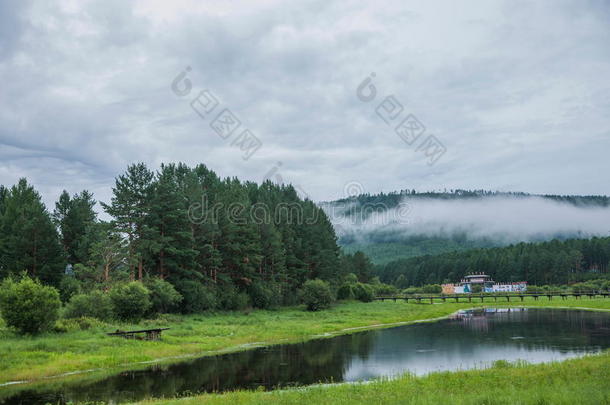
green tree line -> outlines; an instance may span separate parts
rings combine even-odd
[[[539,243],[519,243],[504,247],[486,248],[409,258],[395,261],[375,267],[375,272],[382,281],[394,284],[400,288],[458,281],[470,273],[487,273],[496,281],[503,282],[526,281],[531,284],[538,285],[552,284],[557,285],[579,282],[595,278],[604,278],[608,276],[608,267],[610,259],[610,237],[595,237],[590,239],[572,239],[563,241],[555,240]]]
[[[155,278],[171,283],[184,298],[181,304],[182,311],[203,309],[198,303],[207,296],[210,307],[222,307],[225,297],[245,295],[252,305],[261,307],[295,303],[296,292],[307,280],[318,279],[337,284],[342,280],[344,266],[332,225],[323,211],[311,201],[301,199],[291,185],[278,185],[268,181],[261,184],[242,182],[235,178],[221,178],[202,164],[192,167],[182,164],[163,164],[156,172],[140,163],[131,165],[115,179],[111,201],[100,204],[112,220],[100,221],[95,210],[96,202],[92,194],[86,190],[72,196],[64,190],[51,213],[47,210],[38,192],[24,178],[10,188],[0,186],[0,279],[26,271],[29,276],[59,288],[63,301],[83,290],[107,290],[115,282],[142,281]]]
[[[485,190],[446,189],[442,191],[417,191],[413,189],[405,189],[386,193],[373,194],[366,193],[330,202],[324,204],[333,205],[343,205],[347,207],[343,213],[347,216],[359,213],[362,208],[381,207],[388,209],[394,208],[400,204],[406,196],[411,199],[421,198],[426,199],[455,200],[481,199],[487,197],[507,197],[520,198],[537,197],[559,202],[567,203],[575,206],[598,207],[606,207],[610,206],[610,197],[603,195],[566,195],[534,194],[519,192],[508,192]]]

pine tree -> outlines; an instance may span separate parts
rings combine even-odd
[[[354,272],[358,277],[359,281],[364,282],[368,282],[372,276],[373,265],[368,257],[361,251],[354,252],[353,259]]]
[[[275,207],[277,207],[279,192],[279,188],[268,181],[259,186],[252,183],[248,184],[250,199],[253,203],[251,210],[251,216],[258,227],[261,243],[262,263],[261,261],[260,272],[262,278],[279,282],[283,281],[282,278],[286,271],[286,254],[282,239],[282,235],[278,228],[274,217]]]
[[[149,250],[158,276],[163,279],[175,273],[185,275],[195,267],[194,262],[197,252],[193,247],[193,236],[190,230],[188,214],[187,197],[185,193],[185,181],[190,170],[182,165],[162,165],[155,180],[150,203],[150,214],[147,221],[147,228],[152,232],[148,235],[149,243]]]
[[[128,260],[127,256],[128,248],[125,240],[119,233],[115,232],[112,225],[106,222],[101,222],[94,225],[92,232],[96,234],[95,240],[92,244],[90,249],[91,265],[96,268],[101,268],[102,275],[101,279],[106,283],[110,281],[112,272],[127,264]]]
[[[255,279],[259,278],[262,253],[260,238],[257,228],[250,215],[251,204],[245,189],[237,179],[226,179],[220,198],[223,207],[219,211],[218,220],[221,233],[218,248],[222,256],[223,263],[222,270],[230,279],[240,285],[248,285]]]
[[[128,254],[131,279],[135,279],[135,271],[136,265],[138,270],[137,277],[142,280],[144,273],[143,264],[145,255],[150,248],[147,237],[148,233],[146,222],[150,213],[150,200],[153,187],[154,174],[148,169],[144,163],[129,165],[125,173],[116,178],[110,205],[101,203],[106,212],[114,218],[113,223],[117,232],[127,235],[128,245]]]
[[[7,253],[5,243],[6,238],[4,234],[0,232],[0,280],[6,275],[9,270],[5,264],[5,260],[7,257]],[[9,190],[4,186],[0,184],[0,231],[2,228],[3,218],[5,210],[6,202]]]
[[[30,276],[38,278],[44,282],[57,285],[63,273],[65,262],[57,233],[50,216],[37,191],[22,178],[8,193],[4,192],[2,207],[3,213],[0,228],[2,235],[2,267],[0,271],[0,277],[26,270]]]
[[[95,233],[93,229],[97,216],[93,208],[96,202],[93,198],[92,194],[85,190],[71,198],[65,189],[60,196],[53,214],[53,218],[60,231],[61,241],[64,251],[69,263],[75,264],[78,263],[86,264],[90,259],[89,255],[92,244],[95,243]]]
[[[220,236],[220,229],[218,223],[218,216],[215,207],[217,203],[216,199],[221,183],[217,175],[200,163],[184,177],[183,187],[188,206],[189,229],[192,236],[192,249],[196,251],[194,267],[189,275],[190,278],[201,280],[205,279],[216,280],[219,270],[222,265],[222,258],[218,248]]]

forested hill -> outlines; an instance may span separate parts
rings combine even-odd
[[[157,277],[170,281],[185,298],[183,305],[205,301],[206,294],[212,299],[247,293],[253,302],[264,300],[295,301],[295,291],[308,279],[317,278],[328,280],[339,278],[339,252],[333,227],[324,212],[314,202],[301,200],[293,187],[266,182],[260,185],[231,178],[222,179],[202,164],[191,168],[181,164],[167,164],[154,171],[142,164],[133,164],[116,179],[112,199],[102,207],[113,219],[107,223],[99,221],[93,208],[96,202],[87,190],[73,196],[65,192],[59,197],[53,213],[48,212],[39,195],[24,178],[10,188],[0,187],[0,279],[23,270],[49,284],[58,286],[64,279],[64,271],[68,262],[81,279],[89,280],[93,283],[110,283],[121,280]],[[226,290],[226,294],[214,294],[217,289]]]
[[[413,189],[411,190],[405,189],[403,190],[386,193],[372,194],[363,194],[326,203],[324,204],[344,204],[349,203],[354,211],[367,204],[382,204],[388,208],[393,208],[399,205],[405,197],[427,199],[456,200],[478,199],[488,197],[499,197],[526,198],[537,197],[559,202],[563,202],[578,206],[585,206],[610,207],[610,197],[603,195],[563,195],[533,194],[521,192],[507,192],[483,190],[466,190],[458,189],[446,191],[437,191],[419,192]]]
[[[520,242],[531,242],[607,236],[610,229],[605,224],[610,223],[610,198],[606,196],[578,196],[538,195],[516,192],[495,192],[479,190],[452,190],[445,192],[421,192],[403,190],[396,192],[373,195],[365,194],[321,204],[334,224],[341,245],[348,251],[362,250],[377,264],[384,264],[396,259],[477,248],[503,246]]]
[[[472,240],[467,238],[463,235],[455,235],[451,237],[440,237],[421,235],[408,237],[401,240],[384,242],[383,239],[379,240],[372,238],[364,242],[359,242],[355,241],[341,244],[343,251],[347,253],[354,253],[358,251],[362,252],[370,258],[373,263],[381,265],[403,258],[440,254],[448,252],[469,250],[476,248],[497,247],[498,243],[488,239],[480,239]],[[346,242],[345,237],[341,241]]]
[[[555,240],[541,243],[521,243],[504,247],[471,250],[462,252],[447,253],[433,256],[429,255],[394,261],[382,266],[377,266],[375,271],[382,281],[395,283],[401,287],[413,285],[436,284],[444,282],[457,282],[469,273],[479,272],[491,275],[494,280],[507,282],[522,281],[537,285],[552,284],[564,284],[607,275],[610,258],[610,237],[603,238],[577,239],[562,241]]]

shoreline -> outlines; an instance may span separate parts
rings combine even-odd
[[[201,351],[173,356],[160,357],[144,361],[123,363],[115,366],[70,371],[38,378],[8,381],[0,384],[0,395],[2,388],[13,387],[22,387],[42,385],[52,382],[59,382],[68,381],[70,377],[93,376],[100,372],[99,380],[122,372],[139,370],[152,365],[167,364],[177,364],[181,362],[204,357],[233,353],[282,344],[300,343],[317,339],[323,339],[371,330],[389,328],[429,322],[434,322],[449,318],[462,311],[490,308],[532,308],[555,309],[585,310],[590,311],[610,312],[610,308],[602,308],[575,306],[529,305],[478,305],[457,309],[445,315],[404,321],[398,321],[350,327],[331,331],[292,338],[282,338],[270,341],[260,341],[248,342],[238,345],[212,350]],[[418,306],[424,304],[404,304],[400,305],[413,305]],[[370,305],[368,302],[360,305]],[[338,304],[339,308],[345,304]]]

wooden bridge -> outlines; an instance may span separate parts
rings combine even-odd
[[[549,301],[556,297],[565,300],[569,297],[574,297],[578,299],[585,297],[592,299],[598,297],[606,298],[610,296],[610,291],[600,291],[596,292],[585,292],[581,293],[577,292],[572,293],[562,292],[553,293],[549,292],[541,293],[522,293],[504,294],[500,293],[468,294],[451,294],[445,295],[441,294],[433,295],[413,295],[391,296],[380,296],[373,299],[379,301],[391,300],[395,301],[404,299],[407,303],[410,300],[418,303],[430,301],[431,304],[436,300],[440,300],[445,303],[448,300],[455,300],[455,302],[465,302],[466,299],[469,302],[480,299],[480,302],[484,302],[485,299],[492,299],[496,302],[500,299],[505,299],[509,302],[513,299],[523,302],[525,298],[530,297],[536,300],[542,297],[547,297]]]

